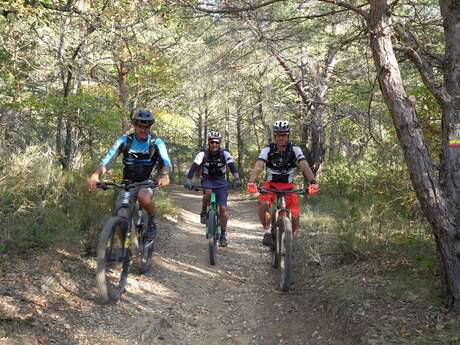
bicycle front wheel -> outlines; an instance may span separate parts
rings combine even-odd
[[[147,248],[145,246],[147,238],[147,231],[148,217],[146,212],[142,210],[142,219],[141,223],[137,218],[135,218],[136,230],[136,240],[138,244],[136,253],[137,259],[137,264],[140,274],[144,274],[150,272],[153,260],[154,245],[153,241]]]
[[[139,264],[140,273],[143,274],[147,273],[151,271],[153,260],[154,244],[153,240],[148,247],[145,246],[146,242],[146,233],[145,228],[141,235],[142,240],[141,238],[140,244],[141,243],[139,250],[138,262]]]
[[[283,292],[288,292],[290,285],[290,281],[292,270],[293,248],[293,238],[291,220],[287,217],[282,217],[280,220],[281,233],[280,246],[280,268],[281,272],[280,287]]]
[[[215,210],[211,209],[208,212],[207,220],[208,234],[208,240],[209,260],[211,265],[215,265],[217,260],[216,254],[217,246],[217,240],[218,233],[217,226],[217,213]]]
[[[280,228],[277,222],[276,224],[272,224],[271,231],[274,238],[273,239],[271,247],[272,267],[274,268],[278,268],[280,263],[280,239],[281,237],[280,232]]]
[[[98,293],[102,301],[106,303],[115,302],[119,299],[125,287],[129,270],[130,252],[130,248],[123,249],[128,228],[128,223],[126,219],[119,217],[112,217],[106,223],[99,237],[97,249],[97,259],[96,282]]]

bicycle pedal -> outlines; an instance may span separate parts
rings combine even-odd
[[[152,240],[153,241],[148,241],[144,244],[143,249],[141,252],[143,253],[143,252],[147,250],[154,245],[154,241]]]

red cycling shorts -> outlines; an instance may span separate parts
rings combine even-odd
[[[299,211],[298,195],[295,193],[290,193],[285,196],[286,203],[286,207],[290,210],[293,217],[298,217],[300,212]],[[272,182],[266,181],[262,184],[264,189],[270,189],[283,190],[296,189],[295,184],[291,183]],[[275,193],[268,192],[268,194],[259,194],[259,203],[265,201],[269,203],[269,207],[272,207],[273,202],[277,198]]]

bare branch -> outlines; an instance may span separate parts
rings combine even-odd
[[[230,6],[226,6],[219,9],[203,8],[205,7],[198,6],[194,8],[202,12],[217,14],[232,14],[241,12],[252,11],[261,8],[266,7],[279,2],[284,2],[287,0],[270,0],[259,4],[255,4],[251,6],[242,7]]]
[[[362,9],[362,7],[366,6],[369,4],[364,4],[356,6],[346,2],[339,0],[319,0],[319,1],[339,6],[345,8],[354,12],[358,14],[364,18],[367,19],[368,15],[367,11]]]
[[[414,35],[406,31],[400,23],[395,23],[394,28],[404,46],[396,47],[394,48],[403,52],[415,65],[420,74],[425,85],[435,97],[441,105],[449,99],[446,91],[442,84],[437,82],[434,73],[433,67],[428,61],[421,45],[417,40]]]

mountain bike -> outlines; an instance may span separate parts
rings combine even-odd
[[[208,242],[209,259],[210,265],[215,265],[217,261],[217,243],[221,235],[221,230],[219,208],[217,205],[215,189],[226,188],[231,189],[231,186],[224,186],[217,188],[213,188],[211,194],[210,203],[207,209],[206,215],[205,230],[206,238]],[[192,190],[198,191],[203,190],[210,189],[208,188],[204,188],[201,186],[192,186]]]
[[[103,302],[116,302],[121,296],[125,288],[132,258],[136,256],[139,269],[141,274],[147,272],[151,267],[153,259],[153,254],[154,246],[152,241],[147,247],[146,242],[147,214],[140,206],[137,200],[138,191],[142,188],[150,188],[154,189],[158,186],[155,182],[149,181],[142,182],[119,184],[108,182],[98,182],[97,187],[104,190],[116,188],[121,190],[115,207],[118,208],[116,212],[116,216],[111,217],[105,224],[99,238],[97,248],[97,259],[96,282],[98,293]]]
[[[272,207],[271,216],[271,231],[273,238],[271,250],[271,260],[273,268],[280,268],[280,288],[283,292],[287,292],[289,289],[290,280],[292,271],[292,266],[294,245],[294,241],[292,229],[291,214],[290,210],[286,208],[286,202],[285,198],[286,194],[293,193],[302,194],[307,191],[303,189],[287,190],[265,189],[261,186],[257,186],[260,193],[265,194],[272,192],[276,194],[276,201]]]

